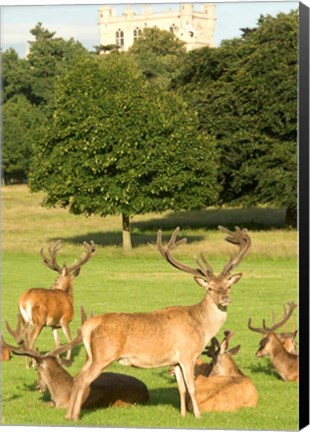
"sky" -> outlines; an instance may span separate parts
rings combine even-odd
[[[28,6],[23,4],[19,5],[10,1],[4,1],[0,3],[1,23],[0,32],[1,49],[5,50],[11,47],[15,49],[21,58],[27,53],[28,42],[34,39],[29,31],[39,22],[50,31],[55,31],[57,36],[67,40],[72,38],[80,42],[89,50],[93,50],[93,47],[100,44],[98,26],[98,7],[106,3],[93,4],[77,1],[69,5],[70,1],[64,2],[51,0],[46,2],[41,1],[27,2]],[[293,9],[298,8],[298,1],[282,1],[240,1],[216,2],[216,20],[215,43],[217,47],[223,39],[230,39],[241,35],[240,28],[249,27],[255,27],[260,16],[269,14],[275,16],[280,12],[287,13]],[[137,13],[141,10],[142,3],[136,4],[130,0],[123,4],[113,1],[112,7],[116,8],[117,14],[121,15],[124,10],[130,3]],[[163,12],[169,9],[178,9],[178,3],[166,3],[161,0],[161,3],[153,4],[149,2],[154,12]],[[199,10],[199,3],[195,3],[195,9]]]

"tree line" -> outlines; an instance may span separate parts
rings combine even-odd
[[[31,191],[45,191],[44,205],[65,207],[75,214],[123,214],[123,244],[130,248],[130,218],[136,214],[169,210],[197,210],[212,205],[257,205],[282,206],[287,208],[287,224],[296,227],[297,189],[297,70],[298,13],[294,10],[288,14],[281,13],[275,17],[261,16],[256,27],[243,29],[241,37],[223,41],[218,48],[202,48],[187,53],[183,44],[171,32],[147,28],[126,54],[113,47],[95,47],[93,52],[87,51],[78,41],[61,39],[38,23],[30,32],[35,38],[25,59],[20,59],[12,48],[2,53],[3,87],[2,109],[3,115],[3,176],[5,183],[27,181]],[[109,50],[110,54],[98,55]]]

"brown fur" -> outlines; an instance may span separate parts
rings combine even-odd
[[[144,383],[136,378],[126,375],[117,373],[105,372],[98,377],[90,386],[89,391],[82,405],[82,408],[104,408],[113,406],[122,407],[130,405],[141,404],[147,402],[149,398],[148,390]],[[58,362],[55,357],[49,357],[38,361],[37,368],[40,378],[38,386],[41,391],[44,391],[46,385],[51,395],[51,398],[56,408],[67,408],[74,381],[72,377]]]
[[[8,361],[11,359],[11,351],[9,347],[3,346],[2,342],[0,342],[1,357],[1,361],[3,362]]]
[[[237,257],[231,257],[219,276],[215,276],[211,267],[202,255],[201,262],[196,262],[199,268],[194,269],[180,263],[171,255],[171,251],[186,239],[176,242],[179,227],[174,232],[165,248],[162,244],[161,238],[162,233],[158,230],[157,245],[160,253],[169,263],[178,269],[195,276],[195,281],[207,291],[201,302],[192,306],[178,306],[170,307],[149,313],[109,313],[91,318],[82,325],[82,336],[88,359],[75,379],[66,418],[74,420],[79,420],[83,397],[89,386],[103,371],[111,362],[118,361],[123,364],[144,368],[149,368],[167,366],[174,366],[180,395],[181,415],[186,415],[186,407],[185,396],[187,390],[191,398],[195,417],[201,417],[195,394],[194,368],[198,357],[210,339],[215,335],[226,320],[227,312],[227,306],[230,302],[230,290],[232,285],[238,282],[242,274],[231,275],[230,272],[241,260],[250,246],[251,242],[246,229],[242,230],[236,228],[235,233],[220,227],[227,235],[226,240],[240,247]]]
[[[260,346],[256,354],[257,358],[258,357],[270,356],[271,361],[274,367],[283,380],[290,381],[299,382],[298,354],[293,354],[287,351],[275,333],[272,332],[260,341]]]
[[[239,350],[239,346],[232,350],[228,351],[228,341],[224,339],[218,352],[214,353],[211,364],[207,364],[198,358],[196,370],[197,375],[196,380],[196,395],[198,404],[201,412],[209,412],[214,411],[225,412],[234,411],[244,407],[256,407],[258,400],[258,394],[256,389],[250,378],[245,376],[234,361],[232,355]],[[187,397],[187,403],[188,409],[192,409],[192,405],[189,397]]]
[[[50,258],[44,255],[43,248],[40,253],[43,259],[43,263],[58,274],[56,279],[51,289],[39,288],[32,288],[23,293],[19,299],[18,304],[19,311],[25,325],[32,325],[33,329],[29,337],[29,347],[33,348],[35,341],[45,326],[53,328],[53,330],[56,347],[60,345],[58,337],[57,329],[61,327],[68,341],[72,341],[69,324],[73,318],[74,311],[73,304],[73,279],[79,275],[81,267],[91,258],[95,251],[95,245],[92,240],[89,244],[85,242],[83,244],[85,250],[80,260],[69,267],[65,265],[61,266],[57,263],[56,258],[57,253],[61,247],[60,241],[57,241],[53,247],[49,247]],[[68,361],[71,357],[71,350],[68,350],[67,355]],[[28,360],[26,364],[28,367]]]

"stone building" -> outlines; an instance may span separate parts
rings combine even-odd
[[[151,27],[169,31],[174,33],[176,37],[185,42],[187,51],[206,46],[214,47],[215,15],[215,4],[211,3],[207,4],[201,4],[199,11],[195,10],[193,3],[181,3],[178,10],[174,10],[170,9],[165,12],[153,13],[151,5],[145,5],[142,9],[142,14],[136,14],[132,7],[129,5],[121,16],[117,16],[116,9],[109,6],[101,6],[99,9],[99,24],[100,44],[104,46],[116,44],[120,46],[122,50],[126,51],[141,34],[144,28]]]

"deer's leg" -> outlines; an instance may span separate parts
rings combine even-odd
[[[59,348],[60,346],[60,342],[59,337],[58,330],[59,329],[55,328],[51,331],[53,331],[53,335],[55,343],[56,348]]]
[[[73,341],[72,340],[71,334],[68,322],[63,322],[61,323],[62,329],[68,341],[69,342]],[[71,359],[71,350],[70,348],[67,352],[67,354],[66,359],[69,360]]]
[[[41,332],[43,328],[43,324],[36,324],[33,329],[29,337],[29,348],[34,348],[34,344],[37,338]],[[29,368],[29,361],[28,363],[26,358],[26,368]],[[32,365],[34,366],[36,363],[34,359],[32,359]]]
[[[178,364],[175,368],[175,374],[178,386],[179,393],[180,397],[180,410],[181,416],[185,416],[186,414],[186,404],[185,400],[186,396],[186,386],[183,377],[182,371],[179,365]]]
[[[200,412],[200,411],[196,398],[196,389],[194,377],[194,370],[195,364],[192,364],[192,362],[189,362],[185,364],[184,363],[180,365],[182,370],[184,380],[192,403],[193,411],[194,414],[196,418],[197,418],[201,417]]]
[[[69,402],[68,411],[67,409],[66,419],[77,420],[79,419],[80,415],[81,406],[87,394],[87,391],[90,385],[102,372],[102,370],[109,364],[105,364],[103,368],[102,363],[92,363],[87,370],[79,373],[74,380],[74,384],[72,390]]]

